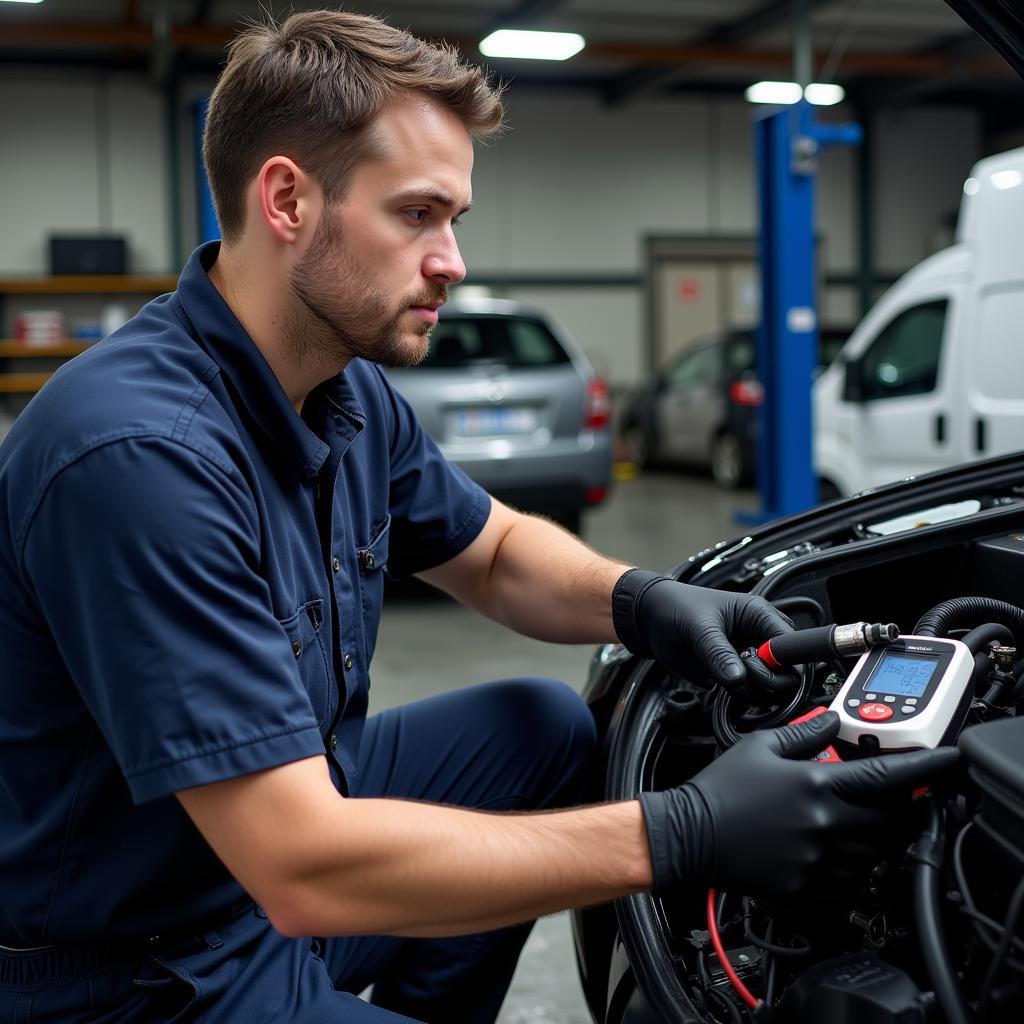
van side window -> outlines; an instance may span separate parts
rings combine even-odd
[[[860,360],[862,398],[867,400],[925,394],[936,388],[948,304],[948,300],[937,300],[904,311],[884,328]]]

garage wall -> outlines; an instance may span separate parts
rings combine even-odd
[[[0,163],[0,194],[5,228],[0,234],[0,275],[33,275],[47,272],[46,236],[52,233],[116,232],[127,235],[133,256],[132,271],[138,273],[163,273],[169,270],[169,186],[162,96],[137,77],[44,69],[6,70],[0,80],[0,135],[5,157]]]
[[[618,385],[632,384],[644,374],[642,258],[645,234],[754,234],[756,230],[751,110],[743,101],[728,99],[651,99],[608,109],[590,94],[551,93],[513,87],[508,94],[509,133],[499,143],[479,147],[474,184],[476,205],[459,232],[471,278],[488,281],[497,293],[529,299],[555,312],[579,338],[597,365]],[[0,277],[46,273],[45,236],[52,232],[116,231],[128,235],[134,273],[160,273],[178,270],[171,221],[169,151],[164,98],[143,75],[22,69],[0,72],[0,123],[7,159],[0,161],[5,230],[0,235]],[[980,152],[980,124],[969,110],[925,110],[878,116],[875,128],[876,259],[881,270],[901,271],[933,250],[945,211],[955,209],[962,180]],[[856,155],[841,149],[823,157],[819,179],[819,226],[828,273],[852,273],[856,266]],[[186,255],[196,241],[191,100],[211,87],[211,79],[194,79],[180,88],[179,166],[181,193],[180,249]],[[833,320],[856,316],[853,288],[826,294],[823,317]]]

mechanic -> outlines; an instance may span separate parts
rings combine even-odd
[[[521,679],[485,684],[366,718],[369,669],[381,608],[382,573],[415,574],[512,629],[553,642],[621,641],[677,671],[738,686],[745,671],[733,648],[783,633],[788,623],[762,599],[703,591],[601,557],[555,525],[500,505],[444,461],[378,367],[412,364],[423,356],[438,307],[465,273],[452,227],[469,205],[474,138],[495,133],[503,116],[497,89],[453,54],[364,16],[312,11],[238,35],[210,105],[203,151],[224,239],[196,250],[173,292],[150,303],[125,328],[60,370],[19,418],[0,451],[0,1016],[12,1021],[493,1021],[534,917],[631,894],[742,880],[746,890],[776,897],[843,882],[916,787],[947,770],[953,754],[939,752],[838,766],[827,775],[808,758],[835,734],[834,716],[751,738],[680,789],[622,803],[577,809],[594,743],[594,724],[579,697],[557,681]],[[353,994],[374,983],[372,1005]]]

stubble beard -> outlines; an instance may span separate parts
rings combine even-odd
[[[341,239],[336,216],[325,214],[306,253],[290,273],[290,286],[296,303],[286,325],[287,343],[291,355],[297,360],[318,359],[326,365],[343,365],[353,358],[362,358],[390,368],[402,368],[418,364],[427,354],[429,335],[434,325],[424,321],[412,328],[413,342],[408,341],[409,329],[402,331],[402,321],[412,306],[437,304],[446,300],[447,292],[443,287],[405,299],[396,313],[390,311],[387,297],[373,283],[371,275],[348,250]]]

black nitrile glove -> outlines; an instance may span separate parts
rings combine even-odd
[[[748,673],[736,649],[758,644],[792,630],[792,623],[763,598],[687,585],[642,569],[630,569],[617,581],[612,594],[613,624],[620,641],[633,653],[654,659],[671,672],[699,685],[706,683],[709,671],[714,680],[732,691],[742,688]],[[794,673],[781,671],[768,689],[777,692],[794,691],[799,683]]]
[[[832,711],[803,723],[757,732],[743,739],[681,788],[640,794],[652,860],[655,894],[662,895],[710,887],[727,887],[783,904],[798,899],[827,899],[856,884],[863,872],[879,859],[901,817],[906,818],[913,789],[949,774],[959,759],[959,751],[950,747],[830,764],[806,760],[826,747],[839,731],[839,717]]]

